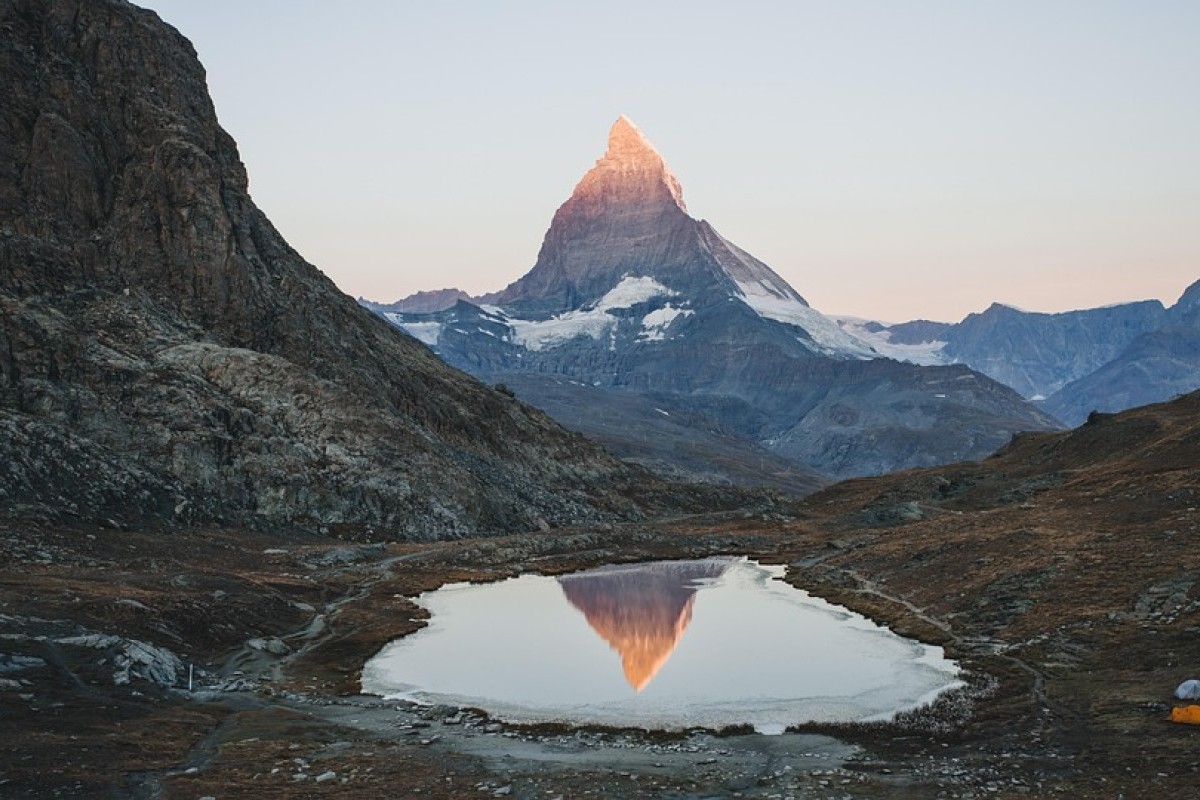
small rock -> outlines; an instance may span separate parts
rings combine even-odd
[[[277,638],[271,638],[266,641],[264,649],[269,653],[279,656],[287,655],[291,652],[291,648],[281,640]]]
[[[336,779],[337,775],[335,771],[326,771],[315,778],[316,783],[320,783]]]

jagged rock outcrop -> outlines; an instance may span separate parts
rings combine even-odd
[[[634,496],[654,483],[535,410],[444,365],[434,354],[357,305],[289,247],[251,200],[235,144],[218,123],[191,43],[152,14],[120,0],[0,0],[0,376],[0,510],[9,514],[135,522],[363,523],[400,535],[441,536],[640,515]]]
[[[624,116],[612,126],[606,152],[553,217],[534,268],[501,292],[430,315],[406,315],[375,308],[455,365],[488,379],[517,385],[524,399],[559,414],[558,418],[629,452],[627,437],[597,421],[604,414],[577,414],[561,399],[572,385],[590,387],[587,401],[629,409],[616,392],[647,397],[652,412],[688,422],[697,430],[737,436],[795,464],[802,482],[815,486],[820,474],[843,477],[984,456],[1005,443],[1016,430],[1051,428],[1058,424],[1005,387],[964,367],[926,368],[892,361],[815,309],[771,268],[719,235],[709,223],[689,217],[678,182],[645,136]],[[708,437],[706,465],[689,456],[665,466],[701,477],[751,482],[743,463],[730,470],[717,463],[729,450]],[[690,454],[697,437],[657,428]],[[660,452],[637,452],[637,458],[663,465]],[[519,381],[512,375],[534,375],[552,380]],[[646,430],[645,414],[629,427]],[[774,474],[761,482],[780,485]]]

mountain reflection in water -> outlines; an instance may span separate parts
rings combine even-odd
[[[430,613],[427,627],[389,644],[363,667],[363,691],[428,704],[480,708],[499,719],[520,723],[561,722],[668,730],[750,724],[758,731],[777,733],[801,722],[853,722],[884,718],[927,701],[957,683],[957,667],[937,649],[899,636],[858,615],[813,597],[783,581],[785,567],[761,565],[740,557],[611,567],[558,577],[528,574],[490,584],[451,584],[421,595],[416,602]]]
[[[733,561],[708,559],[699,561],[685,561],[608,567],[562,576],[557,579],[568,601],[584,615],[589,625],[620,655],[626,680],[638,693],[644,689],[670,657],[691,620],[698,582],[721,578]]]

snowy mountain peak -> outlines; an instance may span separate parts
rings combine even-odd
[[[710,224],[693,218],[686,212],[679,183],[648,139],[632,121],[621,115],[612,126],[606,152],[583,177],[568,200],[556,211],[533,269],[502,291],[479,300],[504,308],[512,320],[526,320],[525,328],[516,322],[511,340],[533,350],[550,348],[582,336],[596,340],[615,333],[637,342],[664,341],[709,318],[728,324],[731,316],[714,310],[736,301],[770,326],[785,325],[770,335],[783,337],[816,355],[845,359],[870,359],[880,355],[868,344],[845,331],[814,308],[767,264],[720,236]],[[659,306],[645,309],[641,326],[619,324],[613,296],[644,285],[662,287]],[[754,328],[742,332],[749,337],[760,336],[763,328],[742,320]]]
[[[588,187],[601,183],[610,183],[613,179],[645,185],[650,187],[665,186],[670,197],[681,210],[686,211],[680,184],[661,156],[638,126],[622,114],[613,124],[610,130],[605,154],[577,187],[576,192],[587,191]]]
[[[625,158],[631,157],[636,158],[649,156],[661,160],[661,157],[638,126],[624,115],[620,115],[610,128],[608,139],[608,148],[605,157],[611,159]]]

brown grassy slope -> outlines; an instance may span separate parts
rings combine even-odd
[[[983,736],[990,723],[1025,742],[1051,741],[1083,758],[1177,768],[1181,738],[1193,732],[1163,722],[1172,690],[1182,679],[1200,676],[1200,556],[1195,549],[1200,514],[1200,392],[1168,402],[1110,415],[1094,415],[1085,426],[1066,432],[1023,436],[987,461],[844,482],[808,498],[800,507],[803,520],[792,524],[784,554],[799,570],[795,579],[831,597],[947,643],[954,654],[980,667],[1008,672],[1000,701],[984,712],[975,731]],[[905,610],[903,602],[924,613],[925,622]]]

